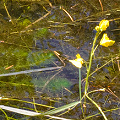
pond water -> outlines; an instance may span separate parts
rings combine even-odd
[[[59,107],[79,100],[79,85],[78,87],[79,79],[78,69],[68,61],[75,58],[78,52],[88,65],[93,40],[96,34],[95,27],[102,19],[106,19],[110,21],[110,25],[106,31],[110,39],[115,40],[115,45],[106,48],[99,45],[95,52],[89,79],[89,87],[88,91],[98,90],[102,88],[106,88],[106,91],[102,92],[99,91],[91,93],[90,97],[95,100],[105,113],[106,117],[110,120],[118,120],[120,115],[120,100],[119,96],[120,76],[120,10],[120,0],[113,1],[107,0],[102,1],[98,0],[49,0],[36,1],[30,0],[13,0],[5,2],[0,1],[0,67],[0,95],[1,99],[0,104],[2,105],[20,108],[30,110],[36,110],[40,112],[44,112],[51,109],[46,105],[58,108]],[[102,120],[103,118],[96,107],[88,100],[86,100],[86,109],[85,113],[86,119],[95,120]],[[66,113],[60,116],[62,118],[83,120],[83,115],[79,104]],[[9,119],[30,120],[49,119],[45,117],[30,117],[7,111],[5,111]],[[82,79],[82,95],[84,94],[84,90],[86,73],[86,66],[84,63],[81,69]],[[2,120],[6,119],[4,113],[0,110],[0,119]],[[38,103],[36,107],[32,104],[30,102]],[[99,36],[97,43],[98,44],[102,36]],[[57,114],[54,116],[58,116],[61,114]],[[36,69],[40,71],[35,72]],[[28,70],[34,70],[31,72]],[[14,72],[14,75],[10,74]],[[41,106],[41,104],[47,106]]]

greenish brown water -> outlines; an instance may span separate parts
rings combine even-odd
[[[42,3],[37,1],[33,2],[23,1],[7,1],[5,5],[12,19],[11,20],[6,11],[4,6],[4,2],[0,0],[0,74],[5,74],[29,70],[53,67],[64,66],[62,69],[51,70],[47,71],[30,73],[17,75],[5,76],[0,77],[0,97],[9,98],[9,100],[1,100],[0,104],[8,106],[11,106],[25,109],[34,110],[34,106],[30,104],[17,101],[11,99],[16,99],[29,101],[33,101],[33,97],[36,103],[57,107],[79,100],[78,83],[78,69],[68,62],[69,59],[75,59],[76,54],[78,53],[88,62],[93,40],[96,32],[94,29],[97,24],[98,26],[99,20],[106,19],[110,20],[110,25],[106,32],[107,32],[110,38],[116,41],[114,45],[108,48],[106,48],[99,46],[95,53],[94,59],[92,65],[91,73],[95,71],[89,79],[89,91],[96,90],[102,88],[106,88],[106,92],[94,92],[89,96],[100,105],[109,120],[119,120],[119,105],[120,97],[119,99],[120,73],[119,69],[120,51],[120,6],[119,8],[120,2],[119,0],[114,1],[108,0],[102,1],[103,9],[103,13],[99,1],[95,0],[74,0],[76,1],[68,0],[56,0],[47,2],[43,1]],[[74,109],[63,115],[60,117],[71,119],[80,119],[84,118],[79,105],[74,108]],[[38,120],[47,118],[32,117],[28,117],[21,115],[5,111],[10,118],[11,119]],[[87,105],[86,116],[91,116],[99,112],[95,106],[87,100]],[[86,78],[86,67],[83,63],[82,72],[82,79]],[[101,115],[97,115],[88,119],[92,120],[99,120],[103,119]],[[39,112],[43,112],[49,109],[45,107],[36,106]],[[55,55],[54,50],[61,54],[60,59]],[[69,16],[65,13],[64,9],[65,10],[70,14],[74,21],[72,22]],[[82,96],[84,93],[84,85],[85,83],[83,79],[82,84]],[[4,115],[0,110],[0,119],[5,119]],[[43,18],[38,21],[39,22],[33,23],[40,18]],[[63,9],[59,9],[61,5]],[[50,12],[48,15],[48,10]],[[51,7],[50,2],[52,5]],[[47,15],[44,17],[42,16]]]

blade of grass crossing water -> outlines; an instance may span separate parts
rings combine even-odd
[[[80,103],[80,101],[76,101],[78,102],[75,102],[62,106],[51,110],[47,112],[43,113],[43,115],[49,114],[50,115],[58,113],[70,108],[74,106],[75,106]]]

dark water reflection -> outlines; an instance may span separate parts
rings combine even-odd
[[[23,70],[44,68],[51,67],[59,66],[63,66],[62,60],[65,65],[61,70],[39,72],[28,74],[19,75],[4,77],[0,77],[0,97],[10,98],[11,100],[7,101],[2,100],[0,104],[11,106],[17,106],[23,108],[34,109],[33,105],[17,101],[11,99],[14,98],[20,99],[28,101],[33,101],[33,97],[36,103],[45,104],[51,106],[58,107],[70,103],[79,99],[78,84],[78,69],[68,62],[69,59],[75,59],[75,55],[78,53],[88,62],[93,40],[96,32],[94,29],[101,19],[106,19],[110,20],[110,25],[106,32],[110,38],[116,41],[115,45],[108,48],[106,48],[99,46],[95,53],[94,59],[92,64],[91,73],[96,70],[96,71],[89,79],[90,84],[89,87],[89,91],[90,91],[102,88],[105,88],[109,91],[103,92],[95,92],[89,96],[100,105],[103,110],[111,110],[111,112],[106,112],[106,116],[111,120],[119,120],[119,110],[112,111],[112,109],[119,108],[119,79],[120,77],[118,67],[118,62],[120,54],[120,44],[119,40],[120,36],[120,17],[120,10],[119,6],[120,2],[119,0],[113,1],[109,0],[104,0],[103,5],[103,12],[101,12],[101,8],[100,3],[96,0],[89,1],[81,0],[70,1],[64,0],[59,1],[51,1],[53,8],[51,8],[49,3],[43,2],[29,2],[7,1],[6,4],[8,11],[12,18],[14,25],[10,22],[10,18],[9,18],[3,5],[3,1],[0,2],[0,42],[0,66],[1,66],[0,70],[1,74],[23,71]],[[79,105],[68,113],[62,116],[63,117],[71,119],[82,119],[82,113]],[[88,101],[87,102],[87,107],[86,116],[90,116],[99,112],[95,106]],[[45,119],[47,118],[31,117],[27,117],[17,114],[13,116],[14,113],[7,112],[8,116],[11,116],[16,119],[27,119],[34,120],[41,119]],[[46,9],[47,10],[52,12],[45,18],[37,23],[26,29],[24,28],[47,13]],[[83,65],[82,70],[82,79],[86,78],[86,67],[87,66]],[[73,17],[74,21],[73,23],[68,16],[60,7],[61,6]],[[37,106],[37,110],[41,112],[48,110],[48,108]],[[54,50],[61,54],[61,60],[54,54]],[[84,93],[84,85],[85,83],[83,79],[82,84],[82,96]],[[99,116],[91,118],[89,119],[103,119],[99,114]],[[97,71],[98,68],[103,65],[108,62],[104,67]],[[4,119],[4,115],[0,111],[1,119]],[[9,66],[12,68],[7,69]],[[98,39],[100,40],[101,36]]]

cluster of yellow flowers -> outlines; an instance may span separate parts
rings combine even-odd
[[[106,33],[104,33],[102,39],[100,41],[100,45],[104,46],[105,47],[111,46],[116,42],[114,41],[109,39],[109,38]],[[109,21],[107,20],[102,20],[101,22],[100,20],[99,26],[96,26],[95,29],[97,32],[101,32],[106,30],[109,25]],[[75,66],[78,68],[81,68],[83,63],[83,58],[81,58],[80,54],[78,54],[76,55],[77,59],[73,60],[69,60],[69,62],[70,62]]]
[[[104,33],[102,38],[100,42],[100,46],[101,45],[106,47],[111,46],[116,42],[114,41],[109,39],[109,38],[106,33]],[[100,25],[95,27],[96,31],[99,31],[97,32],[101,31],[105,31],[109,25],[109,21],[107,20],[103,20],[98,24]]]

